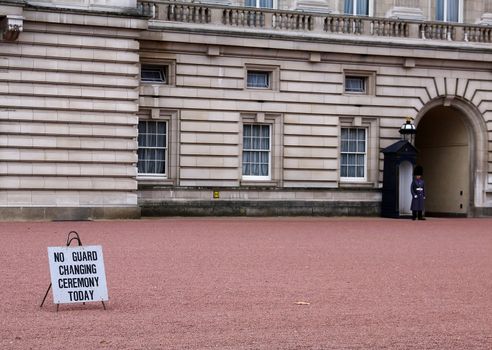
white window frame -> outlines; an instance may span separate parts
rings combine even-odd
[[[374,0],[369,0],[368,7],[368,14],[367,16],[373,16],[374,10]],[[365,16],[367,15],[359,15],[355,12],[357,12],[357,2],[360,0],[352,0],[353,4],[353,12],[350,14],[346,14],[348,15],[361,16]],[[342,7],[341,11],[343,14],[345,0],[342,0]]]
[[[156,174],[138,173],[138,158],[136,163],[137,179],[139,184],[150,185],[177,185],[178,174],[179,126],[179,110],[153,108],[150,109],[144,109],[138,112],[139,121],[149,121],[166,122],[166,147],[167,149],[165,174]],[[139,148],[138,139],[138,134],[137,137],[137,149]],[[137,134],[138,132],[138,123],[137,125]]]
[[[283,115],[274,113],[259,113],[241,113],[240,118],[241,122],[240,129],[240,138],[239,150],[240,148],[238,173],[241,186],[270,186],[281,187],[283,179],[283,136],[282,132],[283,128]],[[270,143],[269,166],[269,177],[259,176],[243,176],[242,167],[243,152],[244,126],[247,124],[255,124],[270,125]]]
[[[152,159],[152,161],[164,161],[164,173],[144,173],[138,172],[139,177],[165,178],[167,178],[168,173],[169,149],[169,124],[167,120],[163,120],[161,119],[157,120],[149,119],[141,119],[138,123],[145,123],[165,123],[165,142],[164,146],[160,147],[156,146],[143,146],[138,143],[138,152],[142,149],[157,149],[164,150],[164,155],[163,160]],[[137,164],[140,163],[140,158],[139,158]],[[157,133],[156,136],[161,135]],[[136,170],[138,171],[138,165]]]
[[[262,149],[244,149],[244,127],[249,125],[254,126],[259,126],[268,127],[269,132],[268,139],[269,137],[268,160],[268,176],[256,175],[244,175],[242,169],[242,179],[248,181],[248,180],[257,181],[271,180],[272,168],[272,125],[268,123],[254,123],[256,122],[251,123],[245,122],[247,123],[243,123],[243,144],[241,156],[242,156],[242,167],[244,166],[243,161],[244,163],[244,152],[266,152]]]
[[[341,178],[341,169],[339,166],[339,186],[347,188],[353,187],[372,188],[378,188],[380,175],[379,168],[380,164],[380,149],[379,140],[380,130],[379,123],[380,121],[378,117],[347,116],[339,118],[339,131],[340,135],[339,140],[339,155],[341,155],[341,128],[366,128],[366,163],[365,170],[366,180],[353,180],[356,178]],[[340,167],[341,161],[340,160],[339,165]]]
[[[245,66],[244,77],[244,89],[251,90],[257,90],[268,91],[266,90],[279,91],[280,66],[260,65],[247,63]],[[258,87],[248,86],[248,74],[251,72],[260,72],[269,74],[269,86],[265,88],[266,87]]]
[[[176,62],[173,60],[153,60],[149,61],[145,61],[140,64],[140,83],[143,84],[168,85],[175,85],[175,78]],[[142,68],[147,67],[161,70],[165,76],[165,81],[150,81],[142,79]]]
[[[367,76],[366,76],[346,75],[344,84],[345,88],[345,93],[350,94],[367,94],[368,83],[368,79]],[[361,90],[350,90],[346,81],[350,79],[359,79],[363,82],[363,86]]]
[[[272,75],[271,71],[250,70],[249,70],[247,71],[246,84],[248,89],[260,89],[269,90],[271,89],[272,79]],[[265,86],[257,86],[249,85],[249,80],[250,74],[265,74],[267,81],[267,85]]]
[[[142,83],[161,84],[167,85],[169,81],[169,67],[166,65],[154,65],[142,64],[141,67],[141,74],[140,78]],[[146,80],[143,76],[143,72],[146,70],[152,70],[161,74],[162,78],[161,80]]]
[[[359,70],[349,69],[344,69],[343,74],[344,74],[343,79],[343,90],[344,94],[351,95],[374,95],[375,93],[376,72],[374,71]],[[357,91],[348,91],[346,86],[347,78],[361,78],[365,80],[365,90],[361,92]]]
[[[461,0],[457,0],[458,2],[458,22],[454,22],[454,21],[451,23],[462,23],[463,21],[463,1]],[[443,22],[449,22],[451,21],[447,18],[448,16],[448,2],[451,0],[442,0],[444,1],[443,10]],[[436,8],[436,14],[435,18],[437,18],[437,5]],[[491,0],[487,0],[489,1]]]
[[[342,144],[343,141],[342,136],[342,129],[353,130],[364,130],[365,135],[364,146],[364,151],[362,152],[354,151],[356,152],[342,152],[342,145],[340,145],[340,181],[351,182],[367,182],[367,175],[368,171],[367,167],[368,161],[368,128],[364,127],[342,126],[340,130],[340,143]],[[362,154],[364,155],[364,175],[361,177],[356,176],[352,177],[346,176],[348,177],[342,177],[342,154],[353,154],[357,155]],[[356,142],[358,140],[353,140]]]
[[[272,6],[271,8],[267,7],[260,7],[260,0],[256,0],[255,2],[255,6],[247,6],[246,4],[246,0],[244,1],[244,5],[245,7],[258,8],[273,9],[277,9],[278,7],[278,0],[273,0],[272,2]]]

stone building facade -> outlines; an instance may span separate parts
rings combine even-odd
[[[418,128],[415,140],[428,188],[428,211],[435,214],[477,216],[492,214],[492,178],[490,139],[492,72],[492,8],[487,0],[359,0],[297,1],[267,0],[182,2],[178,1],[1,1],[0,6],[1,31],[0,54],[0,214],[1,219],[74,219],[128,217],[148,215],[379,215],[384,166],[381,150],[399,140],[399,128],[409,116]]]

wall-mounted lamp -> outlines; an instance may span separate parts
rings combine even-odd
[[[408,142],[413,143],[414,139],[414,135],[416,134],[416,128],[412,121],[413,121],[413,118],[409,117],[407,117],[405,122],[400,128],[399,132],[403,140],[407,140]]]

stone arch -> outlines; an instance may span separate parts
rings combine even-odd
[[[435,109],[441,107],[453,109],[459,113],[468,135],[469,145],[469,163],[468,167],[469,179],[469,207],[467,211],[467,216],[479,216],[483,214],[485,199],[485,192],[487,180],[487,174],[488,136],[486,123],[479,109],[469,101],[463,98],[456,96],[440,96],[428,102],[418,113],[415,120],[415,124],[417,128],[417,142],[418,136],[419,125],[425,117],[430,112]]]

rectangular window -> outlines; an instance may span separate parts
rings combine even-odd
[[[455,22],[459,22],[460,12],[460,0],[436,0],[436,21]]]
[[[258,124],[243,124],[243,143],[242,166],[242,171],[243,179],[268,180],[270,179],[271,149],[271,129],[270,125]]]
[[[271,72],[261,71],[252,71],[248,70],[247,75],[247,86],[248,88],[252,88],[269,89],[270,87],[270,78]]]
[[[140,121],[138,125],[138,174],[142,175],[163,176],[167,176],[166,168],[167,164],[168,138],[167,122],[163,121]]]
[[[345,92],[350,93],[361,93],[365,94],[367,91],[367,77],[351,76],[346,76],[345,79]]]
[[[365,128],[341,128],[341,151],[340,174],[342,180],[366,180],[366,167],[367,145],[367,137]]]
[[[248,7],[264,8],[268,8],[273,9],[274,7],[274,0],[245,0],[245,6]]]
[[[344,5],[344,13],[350,15],[356,15],[367,16],[369,15],[369,11],[370,5],[369,0],[345,0]]]
[[[168,66],[142,65],[141,68],[141,81],[144,82],[160,83],[164,84],[168,84],[169,81],[168,76]]]

